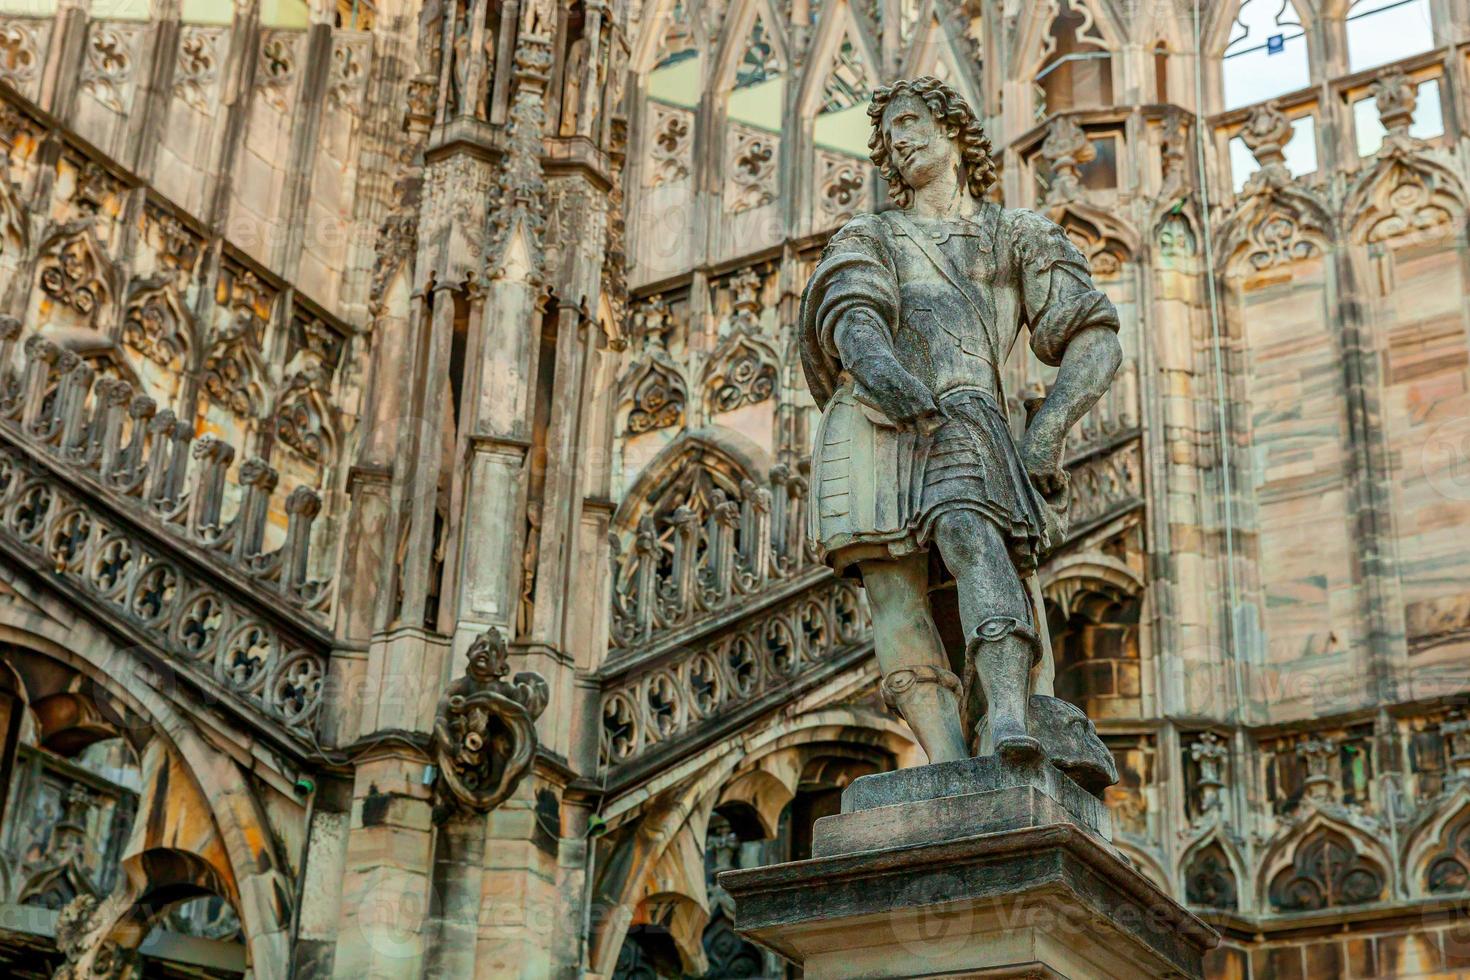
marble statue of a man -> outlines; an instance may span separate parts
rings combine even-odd
[[[954,89],[930,76],[879,88],[870,104],[872,159],[889,185],[895,209],[854,217],[833,236],[801,299],[801,347],[806,380],[823,413],[813,441],[811,529],[827,560],[841,573],[860,574],[869,598],[885,698],[899,708],[933,763],[969,758],[980,715],[985,714],[996,753],[1013,763],[1038,759],[1044,747],[1027,729],[1028,704],[1041,647],[1035,603],[1023,582],[1058,537],[1068,486],[1061,459],[1067,432],[1106,390],[1121,360],[1116,310],[1092,282],[1087,261],[1056,224],[1028,210],[1004,208],[983,198],[996,177],[988,139],[971,108]],[[1011,433],[999,370],[1024,326],[1036,357],[1060,370],[1017,447]],[[932,616],[930,593],[953,578],[965,643],[962,681],[951,668]]]

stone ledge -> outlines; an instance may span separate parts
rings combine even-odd
[[[990,755],[947,763],[934,764],[863,776],[855,780],[842,791],[841,814],[846,815],[864,811],[949,798],[972,798],[984,793],[1013,788],[1030,787],[1062,807],[1075,823],[1110,842],[1112,837],[1110,812],[1103,803],[1049,763],[1026,766],[1012,766]],[[1031,826],[1043,821],[1015,821],[1010,827]],[[973,829],[957,836],[971,836],[982,831]],[[929,837],[931,842],[945,838]]]
[[[1073,824],[1062,822],[929,844],[904,845],[720,874],[718,883],[735,899],[737,931],[802,966],[811,978],[951,975],[1109,977],[1200,977],[1203,953],[1219,942],[1214,931],[1107,850],[1107,845]]]

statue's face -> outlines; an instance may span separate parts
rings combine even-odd
[[[905,92],[887,105],[882,118],[882,129],[892,160],[904,182],[914,189],[921,188],[958,163],[960,151],[956,141],[947,136],[925,102],[913,93]]]

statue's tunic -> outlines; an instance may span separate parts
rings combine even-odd
[[[1019,568],[1034,567],[1054,534],[1056,520],[1027,477],[1006,420],[999,370],[1024,326],[1030,326],[1032,351],[1047,365],[1058,365],[1069,341],[1080,330],[1097,325],[1117,330],[1116,311],[1092,282],[1086,260],[1058,226],[1036,213],[985,203],[977,217],[921,226],[899,211],[855,217],[833,236],[801,299],[801,349],[808,384],[823,414],[813,442],[811,532],[829,562],[840,572],[860,560],[897,557],[927,549],[937,517],[956,508],[977,511],[999,527]],[[897,361],[931,390],[942,412],[938,426],[927,432],[893,426],[845,369],[833,335],[839,320],[861,310],[883,326]]]

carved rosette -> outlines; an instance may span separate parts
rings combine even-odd
[[[652,187],[679,182],[689,178],[693,163],[694,112],[656,103],[652,107],[651,139],[649,147],[649,165],[645,168],[647,185]]]
[[[728,163],[729,182],[727,190],[728,211],[734,213],[763,207],[775,200],[777,190],[776,181],[779,158],[779,138],[774,134],[750,127],[734,126],[730,133],[731,154]]]
[[[628,381],[632,402],[627,422],[627,434],[636,435],[655,430],[683,425],[687,399],[686,387],[678,368],[668,356],[659,351],[651,351],[641,365],[635,368]]]
[[[174,96],[199,113],[209,114],[219,75],[219,42],[227,32],[225,28],[191,25],[181,27],[172,89]]]
[[[550,691],[544,678],[536,672],[518,672],[510,682],[506,640],[494,626],[474,641],[467,654],[468,664],[466,674],[450,684],[437,706],[432,750],[438,770],[438,788],[441,800],[435,814],[441,821],[454,809],[489,812],[509,797],[529,770],[538,744],[534,724],[546,707]]]
[[[133,84],[132,80],[137,43],[147,25],[98,21],[92,23],[86,43],[85,59],[82,68],[80,89],[114,112],[124,115],[131,107]]]
[[[9,83],[19,91],[34,98],[44,60],[50,33],[50,20],[33,18],[6,18],[0,21],[0,79]]]

